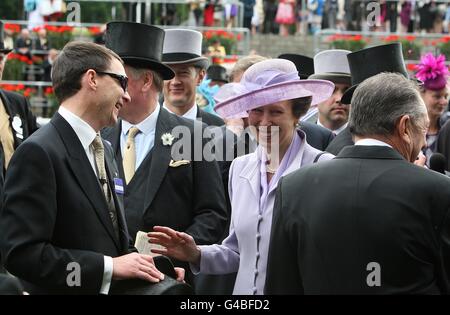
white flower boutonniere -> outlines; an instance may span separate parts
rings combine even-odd
[[[164,133],[161,137],[161,138],[163,145],[168,146],[172,145],[173,140],[175,139],[173,135],[169,133]]]

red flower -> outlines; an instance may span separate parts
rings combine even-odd
[[[407,41],[412,42],[416,39],[416,37],[412,35],[409,35],[404,37]]]
[[[53,88],[51,87],[46,87],[44,91],[44,93],[46,96],[50,94],[53,94]]]
[[[415,64],[409,63],[408,62],[407,67],[408,70],[413,72],[417,70],[417,65]]]
[[[88,29],[91,35],[96,35],[100,33],[101,31],[100,27],[94,26],[90,27]]]
[[[4,28],[8,30],[10,30],[14,33],[19,33],[21,29],[20,25],[17,24],[7,23],[5,25],[4,23]]]
[[[384,38],[384,40],[388,42],[393,41],[397,41],[399,40],[399,36],[397,35],[390,35]]]
[[[448,35],[445,36],[439,39],[441,42],[446,43],[449,41],[450,41],[450,36]]]

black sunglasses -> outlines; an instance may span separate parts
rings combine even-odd
[[[115,79],[119,82],[121,86],[125,93],[127,91],[128,83],[128,77],[126,77],[126,76],[113,73],[108,72],[96,71],[99,74],[109,75],[111,77]]]

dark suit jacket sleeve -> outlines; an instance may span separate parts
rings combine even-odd
[[[293,259],[297,254],[297,247],[299,243],[299,236],[297,233],[296,223],[290,224],[289,212],[284,201],[285,193],[285,189],[283,189],[284,180],[281,179],[278,185],[273,214],[271,238],[269,249],[267,271],[265,287],[265,294],[303,294],[303,289],[298,260],[300,258]]]
[[[216,243],[222,238],[227,219],[225,195],[220,170],[217,161],[207,161],[203,159],[193,163],[193,174],[195,186],[194,195],[195,204],[193,206],[194,215],[193,222],[186,230],[187,233],[194,237],[196,243],[200,245],[212,244]]]
[[[25,106],[26,119],[28,126],[29,134],[28,136],[38,129],[36,118],[32,112],[31,110],[31,106],[27,98],[23,98],[25,99],[25,103],[24,108]]]
[[[2,232],[0,236],[2,255],[5,261],[5,266],[8,271],[17,276],[36,285],[56,289],[77,291],[79,289],[86,293],[99,294],[103,276],[104,262],[103,255],[83,250],[58,248],[58,244],[51,243],[55,226],[58,220],[57,197],[57,187],[65,183],[57,182],[51,158],[43,148],[32,141],[27,141],[21,145],[13,156],[6,175],[4,205],[0,214],[0,228]],[[68,288],[66,278],[73,269],[68,270],[68,264],[74,262],[80,264],[81,278],[81,288],[74,287]]]
[[[444,125],[440,130],[438,135],[437,146],[437,152],[441,153],[442,154],[446,157],[446,170],[449,171],[450,169],[450,145],[449,141],[450,129],[450,121],[447,121]]]

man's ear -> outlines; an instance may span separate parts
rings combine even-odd
[[[200,85],[204,78],[206,74],[206,70],[204,69],[200,69],[198,73],[198,76],[197,85]]]
[[[85,81],[88,87],[96,91],[98,82],[97,79],[97,74],[94,69],[90,69],[86,71],[82,78],[82,84],[83,86],[83,81]]]
[[[397,125],[397,132],[399,136],[404,142],[409,144],[412,143],[412,138],[411,131],[412,133],[411,119],[409,115],[404,115],[398,120]]]
[[[144,76],[143,74],[144,83],[142,87],[142,91],[145,92],[149,91],[151,87],[153,84],[153,74],[149,71],[145,71]]]

